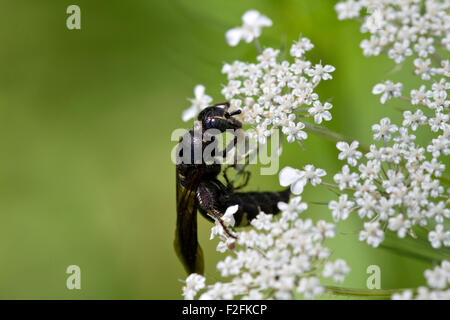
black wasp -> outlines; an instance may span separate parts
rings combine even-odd
[[[229,102],[224,102],[206,108],[199,114],[197,123],[181,138],[177,147],[176,185],[177,201],[177,221],[174,245],[177,254],[188,273],[194,273],[203,274],[204,269],[203,254],[197,239],[197,208],[207,220],[222,222],[221,217],[229,206],[239,204],[239,209],[234,215],[236,226],[245,226],[262,211],[271,214],[278,213],[277,203],[280,201],[287,202],[290,194],[289,189],[279,192],[235,192],[247,184],[249,176],[241,186],[234,187],[226,175],[226,169],[223,174],[226,181],[226,185],[217,179],[221,171],[221,165],[217,163],[211,163],[202,159],[194,161],[194,149],[203,151],[212,143],[216,142],[215,135],[223,133],[228,129],[241,129],[242,123],[233,117],[241,111],[228,112]],[[236,134],[235,139],[218,155],[212,155],[225,158],[226,154],[233,148],[237,140]],[[201,130],[201,137],[194,134],[195,130]],[[233,236],[226,227],[223,229],[231,236]],[[216,129],[212,135],[208,129]],[[190,149],[190,155],[182,154]],[[181,161],[182,157],[189,161]]]

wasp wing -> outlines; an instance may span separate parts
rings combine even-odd
[[[176,185],[177,207],[177,219],[174,246],[178,257],[184,266],[188,274],[194,273],[203,274],[204,270],[204,266],[203,253],[197,239],[197,213],[196,190],[200,182],[202,173],[201,171],[193,174],[184,186],[181,184],[178,169],[176,172]]]

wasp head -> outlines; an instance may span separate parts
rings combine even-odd
[[[202,122],[203,128],[208,129],[217,129],[224,133],[228,129],[239,129],[242,127],[242,123],[238,120],[232,117],[239,114],[240,114],[242,110],[237,110],[232,112],[228,112],[229,106],[228,102],[221,105],[216,105],[208,107],[201,111],[197,119]]]

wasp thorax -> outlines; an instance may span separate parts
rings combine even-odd
[[[228,107],[212,106],[205,109],[199,114],[198,119],[202,124],[205,129],[217,129],[223,132],[229,129],[238,129],[242,127],[242,123],[238,120],[232,117],[242,112],[239,110],[229,113],[228,111]]]

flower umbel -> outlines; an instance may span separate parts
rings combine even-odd
[[[261,212],[251,223],[256,228],[245,231],[237,232],[236,246],[231,249],[230,254],[223,260],[217,264],[217,268],[226,281],[203,287],[204,279],[191,275],[186,281],[185,298],[192,298],[195,294],[201,299],[260,299],[264,298],[291,299],[298,293],[309,299],[323,293],[324,288],[319,279],[320,277],[331,278],[337,282],[342,282],[345,276],[350,270],[346,263],[342,259],[326,263],[330,259],[331,251],[323,245],[324,240],[335,236],[335,226],[322,220],[314,224],[311,219],[303,220],[297,216],[307,208],[306,204],[302,202],[300,196],[292,199],[287,203],[280,203],[281,215],[273,216]],[[227,239],[221,238],[222,243]]]
[[[242,40],[248,43],[252,41],[260,36],[262,27],[268,27],[272,25],[272,21],[268,18],[255,10],[250,10],[245,12],[242,18],[243,25],[239,27],[234,28],[227,31],[225,36],[227,43],[231,46],[235,46]]]

